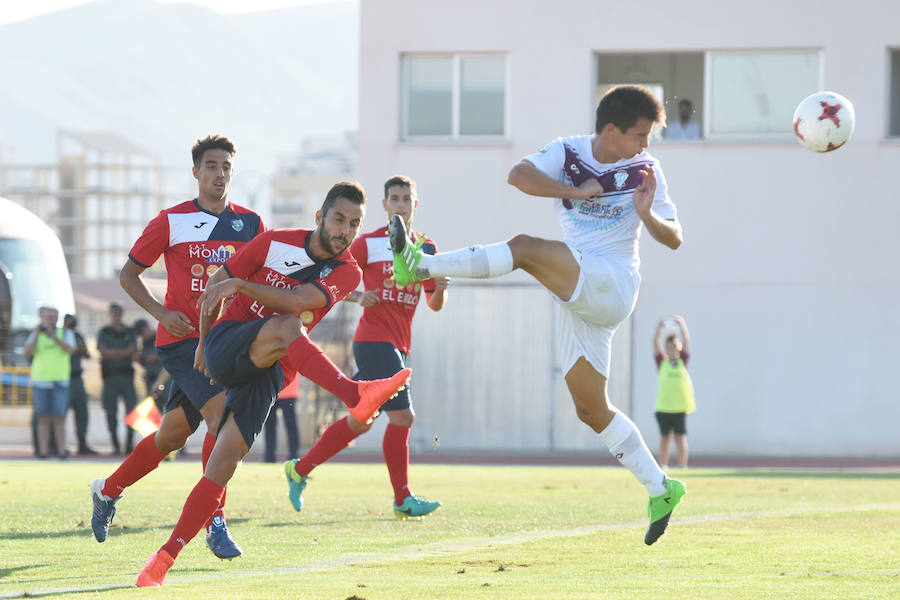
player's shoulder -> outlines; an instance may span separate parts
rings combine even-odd
[[[310,229],[302,228],[276,228],[267,230],[259,235],[261,238],[302,247],[305,247],[306,240],[311,231]]]
[[[374,230],[361,234],[357,239],[366,240],[374,238],[381,238],[387,236],[387,224]]]
[[[195,199],[187,200],[162,210],[161,214],[171,215],[180,214],[186,214],[200,212],[201,210],[197,204]]]
[[[242,214],[259,216],[257,212],[251,209],[241,205],[231,202],[230,207],[233,212],[238,214]]]

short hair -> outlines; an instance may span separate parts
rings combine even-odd
[[[384,184],[384,198],[388,198],[388,191],[390,187],[399,186],[409,187],[413,196],[417,196],[416,185],[414,180],[404,175],[398,174],[389,178]]]
[[[666,119],[665,109],[653,93],[643,86],[629,85],[612,87],[601,99],[596,110],[595,132],[599,134],[607,124],[611,123],[623,133],[635,125],[639,118],[645,118],[655,124],[665,127]]]
[[[132,328],[135,333],[139,334],[143,329],[149,325],[148,321],[144,319],[137,319],[134,323]]]
[[[114,302],[109,305],[108,311],[111,312],[116,312],[120,314],[124,313],[123,307],[119,304],[115,302]]]
[[[78,320],[77,319],[74,315],[68,313],[64,315],[64,323],[68,321],[71,322],[72,328],[77,327]]]
[[[234,143],[227,137],[215,134],[210,134],[204,138],[196,140],[192,148],[192,157],[194,166],[199,167],[203,156],[206,151],[212,149],[221,149],[227,152],[233,157],[236,153],[236,149]]]
[[[48,312],[55,312],[58,314],[59,310],[55,307],[47,305],[43,305],[39,307],[38,312],[40,316],[41,313]]]
[[[364,189],[358,182],[348,181],[341,181],[332,186],[326,196],[321,208],[324,217],[326,216],[338,198],[344,198],[357,205],[364,206],[366,199]]]
[[[681,98],[678,103],[679,106],[686,105],[692,107],[693,107],[693,101],[687,98]]]

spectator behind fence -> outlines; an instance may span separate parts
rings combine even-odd
[[[658,369],[658,385],[655,415],[660,429],[661,438],[659,454],[659,463],[665,467],[669,461],[669,449],[673,436],[680,465],[686,469],[688,462],[688,452],[686,422],[686,415],[695,411],[694,389],[691,378],[687,370],[687,363],[690,357],[690,338],[685,320],[681,316],[673,315],[659,321],[654,336],[654,356]],[[670,320],[674,322],[674,330],[667,324]]]
[[[172,379],[163,367],[157,353],[156,340],[156,328],[151,326],[146,319],[138,319],[133,326],[133,330],[142,344],[136,361],[144,368],[143,379],[145,386],[145,395],[153,398],[160,413],[165,413],[165,407],[168,401]]]
[[[288,457],[292,458],[299,455],[300,437],[295,408],[296,401],[299,397],[299,376],[280,392],[279,397],[270,411],[265,424],[265,461],[271,463],[276,462],[277,436],[277,410],[281,409],[285,430],[287,435]]]
[[[43,306],[38,310],[39,324],[29,336],[24,347],[25,356],[31,360],[31,382],[34,413],[37,419],[38,443],[38,456],[43,459],[47,458],[51,429],[53,430],[59,458],[65,458],[64,422],[69,400],[70,356],[75,348],[75,337],[73,332],[57,327],[59,315],[57,308]]]
[[[114,454],[121,454],[121,448],[118,436],[118,428],[119,422],[118,403],[120,397],[125,404],[125,416],[136,406],[136,392],[134,384],[134,369],[132,363],[136,350],[136,337],[133,331],[122,323],[123,308],[118,304],[112,303],[108,311],[110,323],[102,328],[98,335],[98,347],[101,357],[101,372],[103,381],[102,400],[107,419]],[[132,441],[134,432],[130,427],[126,427],[126,453],[130,453],[133,447]]]
[[[678,103],[679,118],[667,124],[665,135],[665,139],[670,140],[697,140],[702,138],[700,125],[693,118],[694,110],[692,101],[686,98],[682,98]]]
[[[69,405],[74,414],[76,432],[78,440],[78,455],[84,456],[95,455],[98,453],[88,446],[86,439],[88,420],[87,396],[82,376],[83,372],[82,359],[90,359],[84,338],[77,330],[77,320],[74,315],[65,314],[63,328],[74,335],[74,348],[70,358]]]

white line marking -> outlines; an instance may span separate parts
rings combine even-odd
[[[555,537],[568,537],[592,534],[597,532],[646,527],[646,522],[606,524],[563,530],[542,531],[446,544],[434,544],[413,549],[390,553],[373,553],[337,558],[325,562],[297,565],[276,569],[249,571],[223,571],[197,576],[167,578],[166,583],[184,583],[214,581],[225,579],[294,574],[317,570],[325,570],[336,567],[377,562],[392,562],[398,559],[415,559],[516,544]],[[750,511],[691,517],[672,520],[670,525],[691,525],[749,518],[786,516],[826,512],[847,512],[879,510],[900,510],[900,503],[835,507],[813,507],[754,512]],[[63,588],[30,591],[0,596],[0,600],[74,593],[94,592],[133,588],[133,583],[115,585]]]

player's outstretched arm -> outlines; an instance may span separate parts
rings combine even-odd
[[[139,265],[129,258],[120,271],[120,285],[136,303],[156,319],[173,337],[184,337],[191,334],[194,330],[189,318],[179,311],[172,311],[164,307],[152,294],[141,276],[145,268]]]
[[[447,298],[448,293],[447,289],[449,285],[450,279],[446,277],[435,277],[434,280],[435,289],[432,293],[428,295],[427,302],[430,309],[436,312],[441,310],[444,306]]]
[[[597,196],[603,193],[603,188],[597,180],[592,178],[576,188],[547,175],[527,160],[522,160],[510,170],[507,182],[527,194],[535,196],[557,198],[584,199]]]

